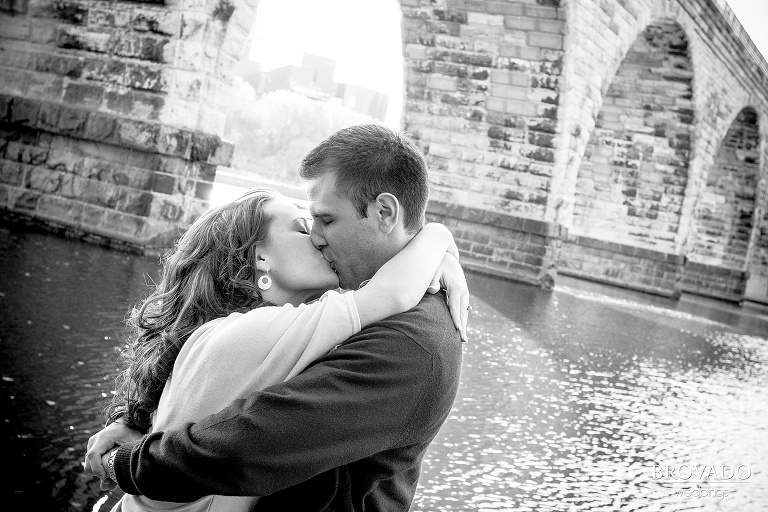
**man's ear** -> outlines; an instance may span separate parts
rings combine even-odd
[[[369,215],[373,215],[379,227],[379,229],[388,234],[395,228],[402,214],[401,210],[401,206],[398,199],[392,193],[380,193],[369,207]]]

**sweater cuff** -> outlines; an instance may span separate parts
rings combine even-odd
[[[126,443],[119,447],[114,462],[114,469],[118,486],[126,493],[136,495],[142,494],[135,485],[133,479],[131,472],[131,454],[134,448],[139,443]]]

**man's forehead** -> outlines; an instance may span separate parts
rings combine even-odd
[[[309,211],[314,216],[322,215],[332,209],[338,204],[341,199],[336,193],[335,180],[335,173],[327,173],[306,182]]]
[[[308,201],[308,209],[311,216],[315,217],[335,215],[339,213],[340,208],[343,209],[342,203],[345,199],[336,197],[336,199],[329,198],[326,197],[313,200],[311,197]]]
[[[307,192],[310,197],[322,195],[335,191],[336,176],[336,172],[326,172],[316,177],[306,181]]]

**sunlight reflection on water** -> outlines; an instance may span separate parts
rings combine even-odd
[[[470,285],[475,297],[470,336],[460,394],[453,412],[427,456],[415,510],[533,510],[542,511],[611,510],[767,510],[765,459],[768,454],[768,402],[758,396],[768,388],[766,324],[758,324],[761,337],[735,331],[727,324],[636,300],[589,293],[561,286],[556,288],[548,302],[530,308],[530,298],[547,293],[471,275]],[[711,483],[710,490],[721,490],[721,499],[678,496],[677,492],[697,486],[655,478],[654,465],[748,465],[752,473],[748,483],[734,482]]]

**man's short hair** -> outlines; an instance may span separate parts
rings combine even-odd
[[[429,186],[426,160],[423,154],[408,136],[381,125],[369,124],[354,126],[337,131],[308,153],[299,166],[299,173],[302,179],[310,180],[330,172],[336,172],[336,193],[350,200],[363,218],[367,215],[367,207],[380,193],[392,193],[399,201],[403,211],[404,226],[407,232],[415,234],[425,223],[425,212],[429,194]]]

